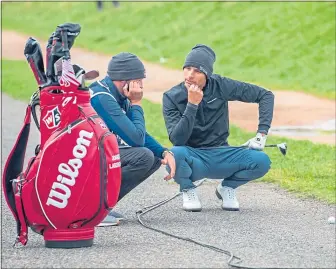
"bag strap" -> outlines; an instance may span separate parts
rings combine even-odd
[[[21,203],[21,208],[17,208],[16,197],[13,187],[13,183],[17,183],[22,184],[16,179],[18,179],[23,170],[26,149],[28,141],[30,131],[31,117],[31,106],[30,103],[27,107],[23,126],[18,136],[14,146],[6,162],[3,174],[2,182],[3,186],[4,195],[7,203],[11,211],[15,218],[17,225],[18,239],[23,232],[22,228],[26,225]],[[20,241],[22,243],[24,243],[24,240]],[[23,221],[25,223],[20,223]]]
[[[24,183],[25,179],[23,173],[21,173],[18,179],[13,181],[16,183],[15,190],[14,189],[15,193],[14,195],[15,197],[16,211],[17,209],[18,219],[16,220],[17,224],[17,236],[13,246],[15,246],[19,241],[22,245],[26,245],[28,241],[28,230],[27,223],[22,200],[22,195],[21,197],[22,191],[22,187]]]

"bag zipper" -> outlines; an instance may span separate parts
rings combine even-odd
[[[100,154],[102,162],[101,161],[102,166],[101,167],[103,170],[103,181],[105,177],[104,186],[104,190],[103,188],[104,196],[104,204],[106,209],[110,210],[113,209],[109,207],[107,199],[107,183],[108,173],[106,159],[104,145],[103,145],[105,137],[109,135],[113,135],[113,133],[111,132],[106,132],[101,138],[99,142],[99,146],[101,146]]]

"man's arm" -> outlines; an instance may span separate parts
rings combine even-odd
[[[194,126],[196,114],[197,112],[198,106],[190,103],[188,103],[184,112],[182,116],[175,105],[165,93],[163,96],[163,114],[169,138],[173,145],[178,146],[185,145],[189,138],[192,132]]]
[[[169,150],[166,148],[162,147],[160,143],[155,140],[152,136],[147,133],[146,134],[145,138],[145,142],[144,146],[153,152],[153,153],[156,157],[163,158],[162,155],[165,150]]]
[[[135,105],[131,106],[126,116],[117,102],[112,95],[105,93],[103,94],[99,94],[91,98],[91,104],[95,110],[104,121],[110,130],[114,133],[118,135],[122,139],[129,145],[135,147],[144,146],[145,142],[146,129],[145,128],[144,112],[141,106]]]
[[[262,133],[267,134],[272,122],[273,117],[274,101],[274,94],[270,91],[258,86],[251,84],[234,80],[228,78],[222,77],[222,89],[224,93],[229,101],[239,101],[251,103],[259,103],[259,119],[258,132]]]
[[[161,164],[166,165],[170,168],[170,173],[164,177],[164,180],[168,180],[174,177],[175,173],[176,167],[175,159],[173,153],[168,150],[168,149],[163,147],[151,136],[147,133],[146,134],[145,143],[145,147],[149,149],[153,152],[155,156],[161,158]]]

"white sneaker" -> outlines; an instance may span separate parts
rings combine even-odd
[[[219,184],[216,189],[216,194],[218,198],[222,200],[222,206],[221,206],[223,210],[232,211],[239,211],[239,203],[236,197],[236,190],[232,188],[228,187],[224,187],[220,184]]]
[[[196,189],[194,188],[192,189],[190,189],[183,191],[183,209],[186,211],[198,212],[202,210],[202,206],[197,194]]]
[[[99,227],[114,226],[118,226],[120,222],[118,219],[113,216],[109,214],[105,217],[105,218],[101,223],[96,226]]]
[[[112,216],[113,217],[118,221],[122,221],[125,220],[125,217],[121,214],[117,212],[112,210],[113,211],[110,211],[108,215]]]

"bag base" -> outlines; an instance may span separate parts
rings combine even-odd
[[[77,229],[49,229],[45,230],[43,234],[45,242],[45,247],[50,248],[75,248],[90,247],[93,245],[94,233],[94,228],[81,228]]]

